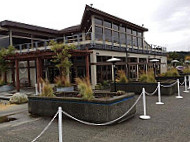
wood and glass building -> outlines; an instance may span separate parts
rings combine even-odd
[[[6,58],[11,61],[10,63],[9,71],[5,75],[6,80],[12,82],[17,88],[18,91],[23,83],[33,87],[40,77],[49,79],[53,84],[54,77],[58,75],[59,71],[51,61],[54,54],[48,45],[49,41],[52,39],[60,43],[71,44],[76,44],[77,49],[71,52],[72,56],[71,60],[73,64],[71,71],[70,79],[74,82],[74,78],[79,77],[89,77],[94,88],[96,84],[105,80],[113,80],[113,68],[112,64],[108,63],[107,60],[113,57],[119,58],[122,60],[116,64],[117,70],[125,70],[127,77],[132,80],[137,80],[142,72],[146,72],[153,67],[153,64],[149,61],[154,58],[160,60],[156,64],[156,69],[157,73],[161,73],[167,71],[167,65],[166,48],[148,44],[144,38],[144,32],[148,32],[148,29],[142,26],[137,25],[128,21],[114,16],[86,5],[82,19],[80,24],[61,30],[56,30],[10,21],[4,21],[0,22],[0,47],[6,47],[9,45],[13,45],[16,49],[16,55]]]

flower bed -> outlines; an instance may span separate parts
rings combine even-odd
[[[28,108],[29,113],[34,114],[32,115],[49,116],[53,116],[57,111],[59,106],[61,106],[64,111],[77,118],[85,121],[92,122],[101,123],[110,121],[115,119],[121,116],[134,104],[135,100],[134,93],[126,93],[122,95],[116,95],[116,93],[95,93],[95,98],[91,100],[85,100],[80,97],[77,97],[78,92],[67,92],[67,93],[60,94],[62,93],[57,94],[58,97],[41,97],[35,96],[29,97]],[[123,120],[125,120],[134,116],[136,111],[136,107],[135,106]]]
[[[116,86],[117,91],[120,90],[128,92],[134,92],[136,94],[140,94],[142,92],[142,88],[145,88],[146,92],[150,93],[154,92],[158,85],[157,83],[147,83],[135,82],[131,82],[129,83],[117,83]],[[173,85],[175,86],[164,88],[165,87],[161,87],[161,95],[172,95],[176,93],[177,93],[177,84]],[[170,85],[174,83],[176,81],[174,80],[169,80],[165,81],[161,81],[161,84],[164,85]],[[111,91],[114,91],[114,84],[111,84]]]

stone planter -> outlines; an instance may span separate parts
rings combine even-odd
[[[116,85],[116,89],[117,91],[120,90],[127,92],[134,92],[136,94],[140,94],[142,92],[142,88],[145,88],[146,92],[150,93],[154,92],[157,87],[158,84],[156,83],[144,83],[136,82],[132,82],[130,83],[117,83]],[[161,95],[175,95],[173,94],[177,93],[177,84],[173,85],[175,86],[164,88],[165,87],[161,87]],[[176,80],[172,80],[168,81],[161,81],[161,84],[164,85],[169,85],[174,83],[175,81]],[[111,84],[111,91],[114,91],[114,86],[115,85]]]
[[[180,76],[178,77],[156,77],[157,82],[158,81],[169,80],[175,80],[179,79],[179,80],[181,83],[184,82],[184,76]]]
[[[74,86],[69,86],[71,87],[56,87],[56,92],[70,92],[74,91]]]
[[[0,86],[0,92],[4,92],[11,91],[15,88],[11,85],[2,85],[4,86]]]
[[[77,118],[83,120],[90,122],[94,122],[99,123],[107,122],[115,119],[121,116],[134,104],[135,100],[134,93],[127,93],[125,94],[120,96],[116,96],[108,98],[96,98],[90,101],[84,100],[82,98],[72,97],[56,97],[52,98],[44,97],[36,97],[38,96],[29,97],[28,108],[29,113],[34,114],[32,115],[49,116],[53,116],[57,111],[59,106],[61,106],[64,111]],[[136,111],[136,107],[135,106],[123,120],[125,120],[134,116]]]

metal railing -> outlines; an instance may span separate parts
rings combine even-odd
[[[81,46],[82,45],[89,45],[89,48],[102,49],[106,50],[123,51],[127,51],[137,53],[155,54],[159,54],[158,55],[166,53],[166,48],[164,47],[153,45],[149,46],[149,48],[143,47],[137,47],[133,45],[129,45],[128,43],[124,44],[122,44],[118,42],[114,42],[114,40],[110,41],[105,41],[105,39],[98,39],[92,40],[93,38],[92,32],[87,32],[83,35],[80,33],[62,37],[57,37],[59,38],[45,40],[31,43],[26,43],[13,46],[18,50],[16,51],[20,53],[27,52],[41,50],[45,50],[50,49],[49,42],[52,40],[56,41],[57,43],[72,44],[76,45],[77,49],[82,49]],[[85,34],[85,37],[83,41],[83,36],[84,36]],[[113,39],[114,39],[113,35],[112,38]]]

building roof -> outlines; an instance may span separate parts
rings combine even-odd
[[[54,34],[58,34],[58,32],[60,31],[51,29],[38,26],[31,25],[23,23],[11,21],[6,20],[1,22],[0,21],[0,26],[3,27],[7,28],[11,27],[14,28],[18,28],[28,30],[36,31],[46,33]]]
[[[94,8],[87,5],[86,6],[83,16],[81,23],[81,26],[84,22],[85,24],[85,17],[88,13],[92,14],[97,15],[108,18],[109,19],[120,23],[123,24],[130,26],[130,27],[138,29],[144,31],[148,31],[148,29],[143,27],[130,22],[120,18],[107,13],[100,10]]]
[[[62,30],[55,30],[38,26],[31,25],[23,23],[11,21],[6,20],[1,22],[0,23],[0,27],[7,28],[11,28],[9,27],[15,28],[29,30],[37,32],[45,33],[49,34],[53,34],[55,35],[69,33],[76,32],[80,32],[84,26],[85,27],[88,23],[88,21],[87,21],[91,16],[92,15],[97,15],[105,18],[109,20],[110,20],[120,23],[124,25],[128,25],[131,28],[138,29],[136,30],[143,31],[148,31],[148,29],[130,22],[112,15],[109,14],[100,10],[94,8],[87,5],[86,5],[81,22],[81,24],[66,28]]]

